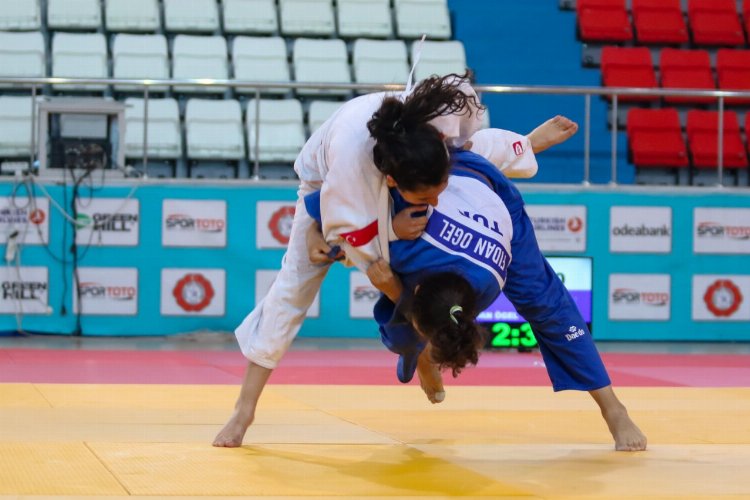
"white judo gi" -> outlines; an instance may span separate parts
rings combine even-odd
[[[306,212],[303,197],[313,191],[321,189],[321,212],[323,216],[323,234],[330,244],[339,244],[346,253],[348,263],[353,264],[363,271],[383,254],[378,236],[390,230],[389,211],[382,209],[389,199],[385,179],[373,162],[374,140],[365,126],[387,95],[405,96],[401,94],[374,93],[358,97],[347,102],[312,135],[303,148],[294,165],[301,182],[288,247],[279,272],[267,295],[234,331],[244,356],[256,364],[269,369],[275,368],[297,333],[329,267],[315,265],[310,262],[306,245],[306,234],[313,221]],[[441,116],[431,122],[445,136],[449,146],[460,147],[468,141],[472,142],[471,150],[488,159],[508,177],[530,178],[537,172],[537,164],[528,137],[498,129],[480,130],[481,115],[475,110],[470,114]],[[466,93],[476,96],[472,88],[465,84],[462,89]]]

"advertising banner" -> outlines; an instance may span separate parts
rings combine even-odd
[[[701,254],[750,254],[750,208],[704,208],[696,207],[693,211],[693,236],[694,252]]]
[[[162,205],[162,245],[166,247],[208,247],[221,248],[226,247],[227,235],[227,217],[226,202],[222,200],[188,200],[164,199]]]
[[[258,201],[256,208],[256,245],[258,249],[286,248],[291,232],[292,223],[295,211],[295,202],[291,201],[287,202],[269,201]]]
[[[670,253],[672,248],[672,209],[668,207],[612,206],[610,210],[610,251],[614,253],[620,252],[635,253]]]
[[[349,316],[352,318],[358,318],[373,319],[373,308],[381,294],[379,290],[372,285],[366,274],[358,271],[353,271],[350,273],[349,306]]]
[[[586,251],[587,213],[586,205],[526,205],[526,210],[532,222],[540,249],[544,252],[564,251],[581,252]]]
[[[610,320],[657,320],[666,321],[670,320],[671,306],[671,275],[667,274],[609,274],[608,315]]]
[[[76,241],[77,245],[112,246],[137,246],[139,242],[140,203],[138,199],[130,198],[91,198],[91,199],[77,199],[77,234]]]
[[[0,197],[0,244],[7,243],[9,236],[17,231],[17,243],[29,245],[46,245],[49,240],[49,200],[44,197],[23,197]]]
[[[225,312],[225,288],[226,278],[224,269],[169,269],[162,269],[161,276],[161,314],[167,316],[223,316]]]
[[[0,314],[50,314],[49,301],[49,287],[48,268],[40,266],[17,267],[13,266],[2,266],[0,270]]]
[[[256,306],[266,295],[278,273],[278,270],[256,270],[255,301]],[[311,318],[316,318],[320,316],[320,296],[318,292],[315,297],[310,307],[307,312],[306,317]]]
[[[80,312],[84,315],[118,315],[133,316],[138,314],[138,268],[86,267],[79,267],[78,272],[80,303]],[[78,294],[73,293],[73,305],[75,314],[79,312]]]
[[[708,321],[750,321],[750,275],[694,275],[692,282],[692,320]]]

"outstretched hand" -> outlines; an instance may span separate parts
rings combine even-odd
[[[543,123],[530,132],[528,136],[533,152],[537,154],[551,147],[566,141],[576,133],[578,129],[578,124],[568,118],[561,115],[557,115]]]

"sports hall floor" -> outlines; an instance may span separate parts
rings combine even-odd
[[[636,453],[615,452],[602,418],[586,393],[552,393],[539,353],[485,352],[477,368],[467,370],[458,380],[446,378],[447,396],[443,404],[431,406],[415,383],[403,386],[395,381],[395,358],[373,342],[298,340],[271,379],[242,449],[217,449],[209,445],[231,412],[245,365],[230,335],[202,334],[169,339],[112,339],[53,337],[0,337],[0,499],[242,498],[293,499],[328,498],[390,499],[413,498],[643,499],[750,499],[750,344],[599,344],[619,395],[649,438],[649,450]]]

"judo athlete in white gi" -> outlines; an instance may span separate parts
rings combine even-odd
[[[477,315],[491,304],[502,291],[531,325],[539,344],[554,390],[578,390],[590,392],[601,408],[619,450],[643,450],[647,439],[630,419],[624,406],[616,402],[607,372],[584,321],[573,300],[557,275],[540,252],[530,220],[525,212],[521,195],[509,180],[485,159],[469,151],[453,150],[451,156],[452,168],[447,187],[440,194],[436,206],[429,207],[427,225],[420,238],[390,242],[390,269],[382,259],[368,269],[368,275],[385,293],[375,306],[374,316],[379,325],[383,344],[398,355],[397,374],[401,382],[409,382],[418,369],[423,389],[433,404],[444,399],[440,369],[451,368],[455,377],[468,364],[476,364],[485,339],[476,321]],[[316,219],[320,217],[319,197],[313,194],[306,197],[308,212]],[[397,214],[410,206],[394,187],[391,192]]]
[[[303,197],[314,191],[321,190],[321,204],[324,216],[323,230],[327,241],[338,241],[345,251],[347,259],[364,271],[382,255],[382,247],[376,236],[390,233],[391,227],[378,228],[378,209],[388,197],[388,176],[383,175],[374,158],[376,141],[368,132],[367,123],[377,111],[382,111],[385,93],[363,95],[346,103],[310,137],[295,163],[295,169],[301,181],[289,243],[279,274],[265,297],[235,331],[241,350],[249,362],[235,410],[214,441],[215,446],[240,447],[245,432],[253,420],[258,399],[270,375],[296,335],[328,269],[311,261],[307,252],[306,235],[314,223],[305,210]],[[550,119],[526,136],[493,129],[479,131],[482,113],[475,93],[464,78],[451,75],[422,81],[413,91],[396,96],[413,115],[406,127],[407,142],[415,147],[404,152],[405,156],[417,154],[424,138],[411,138],[411,131],[416,128],[433,136],[427,138],[438,142],[445,170],[435,167],[441,177],[447,175],[447,145],[460,146],[470,141],[473,149],[512,176],[529,177],[537,171],[533,154],[570,138],[578,126],[561,116]],[[424,157],[421,162],[433,171],[433,158]],[[418,221],[412,238],[422,233]]]

